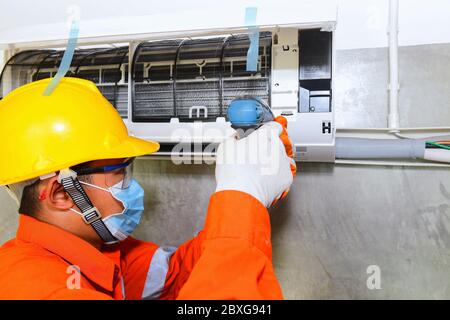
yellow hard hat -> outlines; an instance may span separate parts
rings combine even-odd
[[[160,145],[156,142],[148,141],[129,136],[127,129],[119,114],[91,81],[75,78],[63,78],[50,96],[43,96],[44,90],[52,79],[46,79],[30,83],[14,90],[0,101],[0,139],[1,143],[0,166],[0,186],[24,181],[64,169],[88,161],[104,159],[113,159],[134,157],[152,153],[158,150]]]

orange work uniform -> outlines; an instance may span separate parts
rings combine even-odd
[[[16,238],[5,243],[0,249],[0,299],[282,299],[281,289],[273,271],[270,222],[267,210],[261,203],[248,194],[237,191],[220,191],[211,196],[204,228],[198,235],[176,249],[171,247],[160,247],[154,243],[140,241],[130,237],[116,245],[106,246],[100,251],[85,241],[66,231],[23,214],[21,216]]]

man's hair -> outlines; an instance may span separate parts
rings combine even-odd
[[[42,180],[38,179],[32,184],[27,186],[23,189],[22,196],[20,200],[20,204],[18,212],[22,214],[28,215],[34,217],[36,217],[39,212],[41,208],[39,200],[39,186]],[[87,182],[91,182],[91,175],[82,175],[78,177],[79,181]]]
[[[40,209],[40,205],[38,200],[39,196],[38,192],[39,188],[40,181],[42,180],[38,179],[32,184],[24,187],[20,201],[19,213],[26,214],[26,215],[35,216]]]

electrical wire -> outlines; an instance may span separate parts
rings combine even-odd
[[[450,145],[447,145],[434,142],[428,141],[427,140],[426,145],[435,147],[443,149],[450,150]]]
[[[427,145],[426,148],[427,149],[437,149],[446,150],[440,147],[431,145]],[[449,147],[450,147],[450,145],[444,145]]]

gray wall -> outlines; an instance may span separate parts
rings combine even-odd
[[[372,167],[323,164],[301,164],[299,173],[286,200],[271,209],[273,232],[274,264],[286,298],[292,299],[379,298],[432,298],[450,298],[450,171],[446,169],[425,169],[401,167]],[[138,160],[135,168],[137,179],[145,186],[147,211],[136,233],[137,237],[161,244],[178,245],[190,238],[202,228],[209,197],[215,186],[213,165],[191,165],[177,166],[168,161]],[[401,83],[400,106],[402,126],[448,126],[450,121],[450,44],[407,47],[400,48],[400,71]],[[387,92],[387,49],[338,51],[336,79],[336,118],[338,127],[384,127],[386,120]],[[18,220],[13,203],[2,190],[0,196],[0,242],[4,241],[14,236]],[[379,265],[381,272],[381,290],[369,290],[366,285],[368,276],[366,272],[368,265]]]

